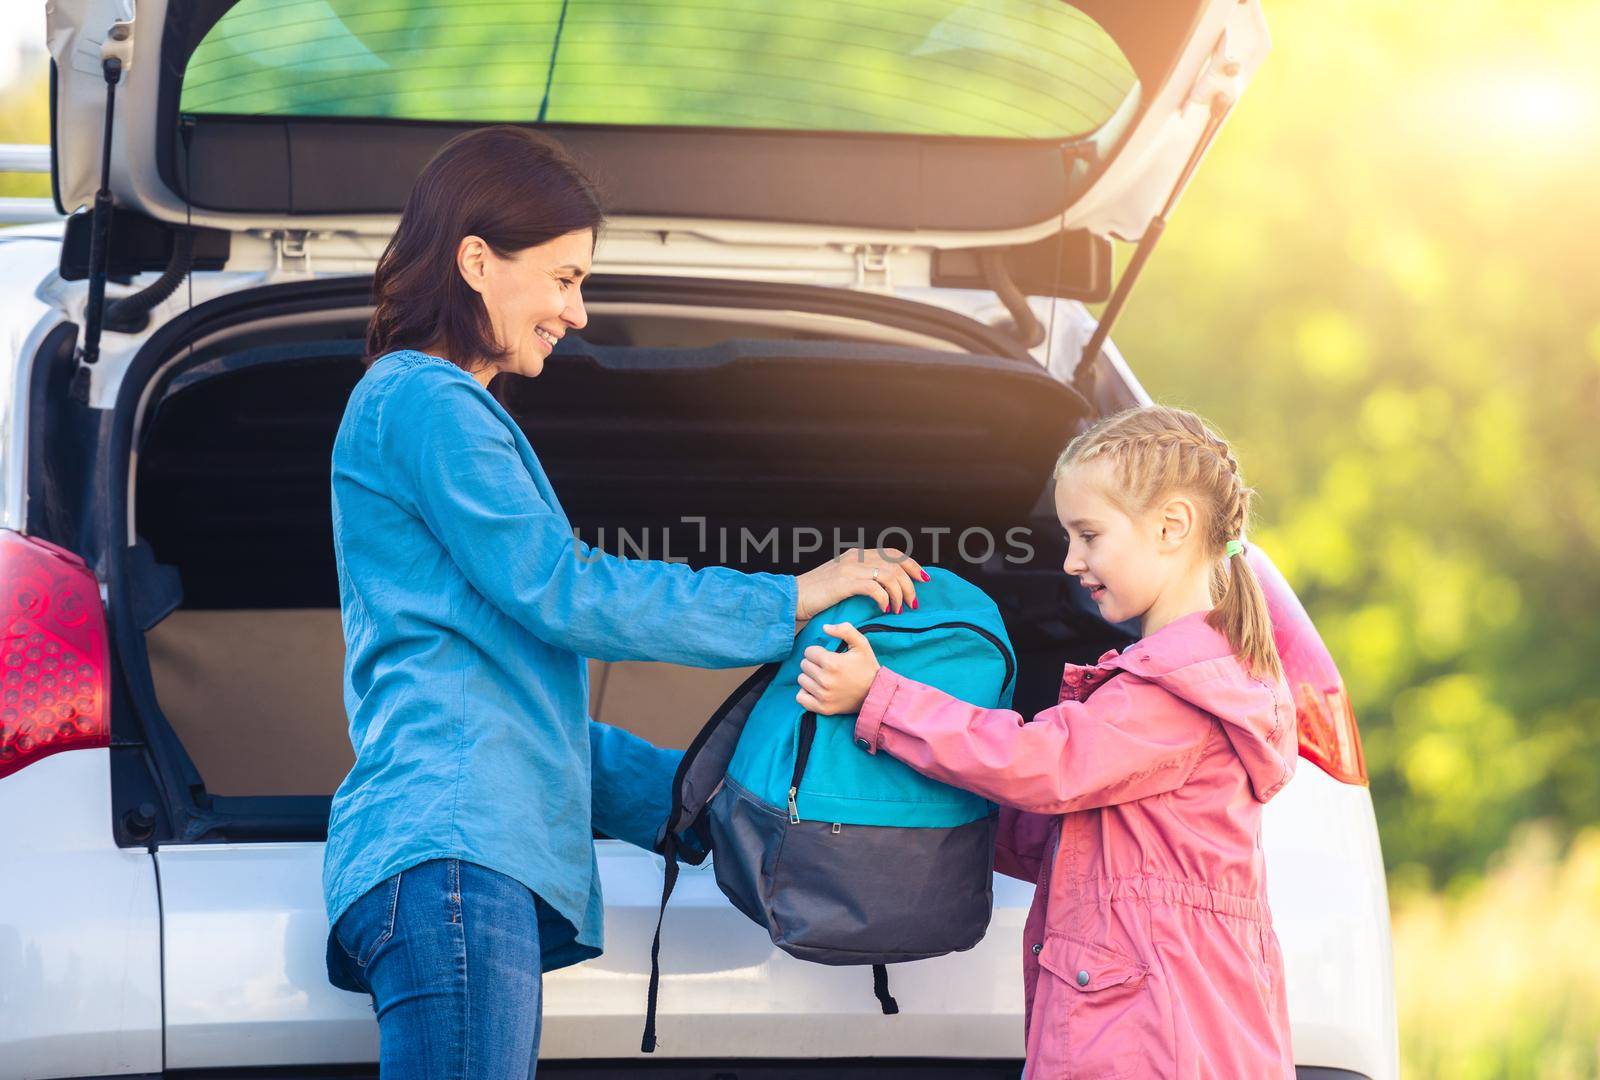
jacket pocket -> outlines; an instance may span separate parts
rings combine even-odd
[[[1083,994],[1094,993],[1118,986],[1137,986],[1148,973],[1149,965],[1111,947],[1062,935],[1048,935],[1039,956],[1041,966]]]
[[[1046,937],[1040,953],[1041,982],[1034,1023],[1041,1026],[1038,1041],[1030,1039],[1041,1069],[1030,1062],[1029,1075],[1060,1077],[1075,1080],[1112,1080],[1160,1072],[1151,1066],[1167,1057],[1158,1044],[1171,1040],[1170,1025],[1161,1023],[1158,1006],[1146,985],[1150,965],[1114,947],[1102,943],[1053,934]]]

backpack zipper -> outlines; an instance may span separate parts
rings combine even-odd
[[[998,636],[978,625],[962,622],[948,622],[921,627],[906,627],[883,624],[866,624],[856,628],[862,633],[884,632],[919,633],[937,629],[957,628],[970,630],[985,638],[1000,653],[1005,665],[1005,678],[1002,684],[1002,691],[1010,684],[1015,672],[1015,661]],[[787,796],[787,805],[790,824],[800,824],[797,803],[798,790],[803,777],[817,730],[815,713],[808,711],[802,714],[799,723],[799,735],[795,763]],[[838,654],[848,648],[848,644],[842,641],[832,650]]]

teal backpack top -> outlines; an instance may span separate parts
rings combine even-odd
[[[709,842],[717,884],[739,910],[767,929],[775,944],[796,957],[833,965],[872,965],[876,992],[885,1012],[896,1012],[884,965],[969,949],[983,937],[991,914],[995,807],[984,798],[923,776],[887,754],[867,754],[854,740],[855,715],[816,716],[797,703],[799,667],[806,648],[817,645],[841,652],[848,646],[822,631],[823,624],[850,622],[866,636],[882,665],[982,708],[1008,708],[1015,690],[1016,659],[999,611],[986,593],[942,567],[917,587],[918,608],[887,615],[866,597],[853,597],[817,615],[801,630],[787,659],[759,669],[723,703],[687,748],[673,783],[673,809],[657,849],[667,857],[662,912],[676,881],[679,860],[700,862]],[[642,1050],[653,1051],[659,974],[660,925],[658,921]]]
[[[777,669],[769,687],[750,712],[725,775],[767,805],[786,809],[793,824],[801,820],[902,827],[950,827],[981,819],[991,811],[987,800],[925,777],[891,757],[865,754],[854,743],[855,715],[813,716],[795,701],[804,649],[817,645],[844,652],[844,644],[821,629],[826,624],[849,622],[866,635],[880,662],[903,676],[931,685],[965,701],[999,707],[1010,705],[1016,663],[996,606],[984,593],[948,571],[939,571],[918,588],[919,609],[886,615],[867,597],[853,597],[812,619],[797,637],[793,652]]]

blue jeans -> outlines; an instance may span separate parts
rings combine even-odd
[[[537,901],[530,889],[509,877],[457,858],[425,861],[390,878],[363,895],[340,918],[331,935],[350,962],[347,971],[370,992],[380,1031],[380,1075],[386,1080],[492,1080],[535,1075],[541,1026],[542,986]]]

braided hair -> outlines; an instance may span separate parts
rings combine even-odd
[[[1131,517],[1149,512],[1165,497],[1180,493],[1194,499],[1200,516],[1199,538],[1203,555],[1212,565],[1210,585],[1213,608],[1206,621],[1226,637],[1244,667],[1258,676],[1282,677],[1282,665],[1274,641],[1265,595],[1242,549],[1236,557],[1228,557],[1229,541],[1244,541],[1255,492],[1245,484],[1236,459],[1226,441],[1194,413],[1166,406],[1144,406],[1126,410],[1103,419],[1075,438],[1060,455],[1054,473],[1058,479],[1071,468],[1099,460],[1110,464],[1118,488],[1104,494]]]

